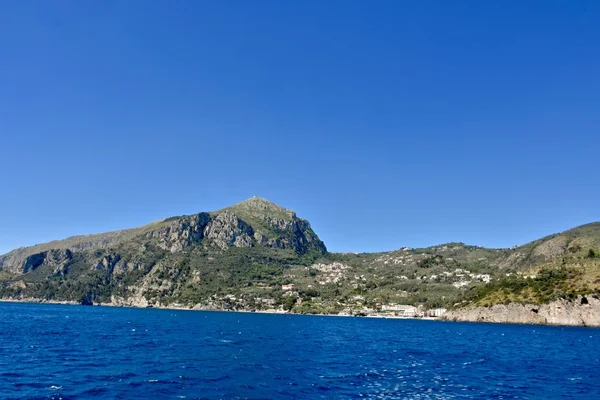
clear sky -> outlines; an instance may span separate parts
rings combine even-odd
[[[165,217],[218,209],[257,195],[297,211],[333,251],[376,251],[457,241],[496,247],[512,246],[600,218],[600,1],[265,1],[6,1],[0,8],[0,251],[73,235],[134,227]]]

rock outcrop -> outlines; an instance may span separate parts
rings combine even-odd
[[[500,304],[489,307],[468,307],[449,311],[442,319],[452,321],[475,322],[504,323],[527,324],[556,325],[579,326],[587,326],[600,327],[600,299],[595,295],[580,296],[572,300],[559,300],[547,304],[537,305],[512,303],[507,305]]]
[[[325,245],[312,230],[309,222],[298,217],[294,211],[286,209],[259,197],[255,197],[225,209],[218,213],[232,213],[253,227],[253,238],[255,243],[269,247],[284,249],[290,249],[300,254],[313,250],[323,253],[327,251]]]
[[[198,213],[198,214],[171,219],[167,225],[163,226],[158,229],[152,230],[145,235],[149,239],[156,239],[158,247],[173,253],[185,249],[191,244],[200,242],[204,236],[204,232],[210,220],[210,214],[206,213]]]
[[[65,274],[67,271],[67,266],[73,255],[71,251],[67,249],[55,249],[38,253],[32,254],[20,260],[12,260],[12,263],[7,263],[5,267],[4,267],[7,272],[18,274],[24,274],[33,271],[42,266],[50,266],[53,270],[54,274],[61,275]]]
[[[113,271],[116,264],[117,265],[121,260],[121,256],[118,254],[110,254],[103,257],[99,260],[93,265],[93,270],[100,270]]]
[[[224,250],[231,246],[240,247],[251,247],[253,243],[252,237],[254,233],[253,229],[249,224],[237,217],[234,213],[228,211],[223,211],[215,215],[207,225],[204,232],[206,238],[211,240],[212,244]]]

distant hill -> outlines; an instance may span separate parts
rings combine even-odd
[[[519,269],[524,273],[507,276],[495,281],[484,287],[477,288],[468,293],[464,302],[469,305],[489,307],[498,304],[518,303],[523,304],[543,304],[562,299],[573,299],[579,296],[589,294],[600,294],[600,234],[600,223],[591,223],[557,234],[551,235],[515,249],[511,257],[518,261]]]
[[[197,308],[202,309],[286,310],[302,313],[354,313],[360,310],[374,310],[402,304],[431,308],[499,301],[519,301],[518,296],[500,296],[507,279],[518,280],[541,269],[585,269],[585,287],[580,280],[565,280],[560,284],[582,293],[596,291],[600,284],[595,275],[595,258],[590,256],[590,250],[600,253],[600,223],[589,224],[510,249],[491,249],[459,243],[452,243],[417,249],[407,248],[381,253],[331,253],[311,228],[309,222],[300,218],[292,211],[261,198],[255,197],[222,210],[168,218],[137,228],[100,234],[78,236],[14,250],[0,257],[0,298],[21,300],[69,301],[120,305]],[[551,296],[538,296],[539,302],[562,294],[557,292]]]

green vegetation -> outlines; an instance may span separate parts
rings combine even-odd
[[[278,309],[300,313],[360,312],[365,308],[374,309],[384,304],[409,304],[427,308],[450,307],[455,304],[489,305],[512,302],[544,303],[559,298],[595,292],[600,285],[599,254],[595,249],[600,248],[600,224],[590,224],[511,249],[492,249],[455,243],[416,249],[403,248],[395,251],[378,253],[329,253],[306,221],[296,217],[295,213],[259,198],[254,198],[217,212],[170,218],[135,229],[96,235],[80,236],[22,249],[0,256],[0,298],[30,298],[87,303],[105,303],[169,305],[223,309],[267,310]]]
[[[590,249],[589,249],[588,253],[587,258],[594,259],[592,258],[597,258],[598,256],[598,254],[594,251],[596,250]]]
[[[542,304],[561,299],[573,299],[579,295],[594,294],[600,294],[600,262],[584,260],[578,263],[565,264],[558,267],[552,266],[541,267],[535,275],[513,275],[484,286],[471,288],[466,298],[471,304],[479,306],[490,306],[497,304],[519,303],[524,304]]]

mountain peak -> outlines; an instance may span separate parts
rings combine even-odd
[[[270,217],[282,219],[290,219],[295,215],[294,211],[287,209],[261,197],[255,196],[225,209],[236,213],[257,216]]]
[[[274,203],[264,198],[258,197],[259,196],[254,196],[250,198],[237,204],[238,205],[243,205],[252,207],[267,208],[275,208],[285,210],[285,208]]]

